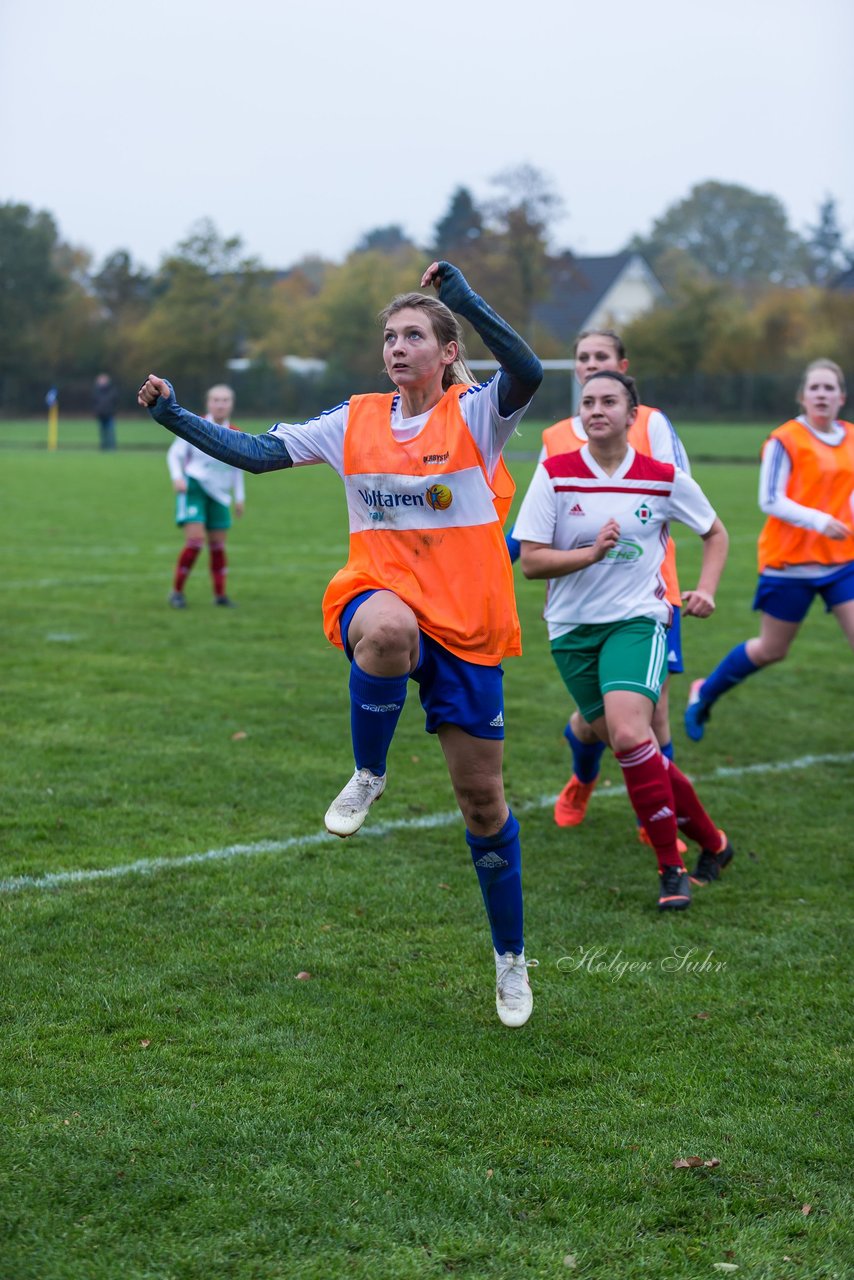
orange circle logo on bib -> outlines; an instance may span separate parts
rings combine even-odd
[[[453,500],[452,492],[447,486],[437,483],[430,486],[426,492],[426,496],[428,503],[433,510],[446,510],[451,504]]]

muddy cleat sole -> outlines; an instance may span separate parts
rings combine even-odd
[[[503,954],[494,949],[496,972],[496,1009],[501,1022],[506,1026],[514,1028],[524,1025],[530,1017],[533,1006],[533,997],[526,970],[537,966],[537,960],[525,961],[524,951],[518,955],[509,951]]]
[[[712,883],[719,878],[725,869],[732,861],[735,855],[735,850],[722,830],[721,836],[725,843],[723,849],[717,852],[704,849],[700,853],[697,864],[690,877],[691,883],[697,885],[706,885]]]
[[[348,837],[358,831],[363,824],[371,806],[385,791],[387,774],[379,776],[366,769],[357,769],[351,778],[332,803],[326,813],[324,821],[327,831],[342,838]]]
[[[687,736],[693,741],[700,742],[703,738],[706,724],[710,715],[710,708],[703,703],[701,691],[705,680],[700,679],[692,682],[690,687],[688,703],[684,714],[684,725]]]
[[[597,784],[598,778],[589,783],[581,783],[574,773],[557,798],[554,809],[554,819],[556,824],[561,827],[570,827],[580,825],[585,817],[589,799]]]
[[[685,866],[667,866],[659,870],[660,883],[659,888],[658,907],[659,911],[685,910],[690,907],[691,901],[690,879]]]

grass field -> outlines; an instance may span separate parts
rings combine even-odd
[[[680,424],[680,434],[692,459],[709,458],[749,462],[757,462],[761,445],[775,423],[712,424],[694,423]],[[0,421],[0,449],[44,448],[47,434],[46,418]],[[141,410],[138,415],[120,420],[117,432],[119,444],[132,449],[157,450],[161,443],[152,433],[151,421]],[[63,418],[60,424],[60,448],[64,451],[95,448],[99,429],[93,418]],[[523,421],[519,436],[512,441],[511,453],[537,455],[540,442],[540,424]],[[240,425],[248,430],[261,431],[270,426],[269,421],[240,418]]]
[[[321,468],[247,479],[247,515],[231,534],[231,612],[213,609],[203,561],[190,579],[186,613],[165,607],[178,541],[159,428],[142,420],[119,424],[119,443],[155,447],[95,452],[95,423],[63,423],[58,454],[32,448],[41,424],[0,424],[5,489],[1,584],[5,635],[0,933],[4,955],[0,1273],[1,1280],[419,1280],[423,1277],[694,1280],[728,1273],[753,1280],[851,1277],[849,924],[845,892],[854,830],[852,657],[832,619],[814,609],[790,659],[722,702],[700,747],[674,726],[678,758],[739,850],[730,872],[677,918],[658,918],[653,855],[641,848],[611,760],[581,829],[555,828],[549,801],[566,779],[565,702],[539,617],[543,586],[518,580],[526,656],[507,664],[507,793],[523,823],[528,955],[536,956],[534,1017],[521,1032],[503,1029],[495,1016],[491,949],[475,878],[437,743],[425,736],[416,695],[404,710],[377,819],[351,843],[320,834],[324,809],[350,772],[345,660],[323,640],[319,608],[324,585],[344,558],[346,522],[339,480]],[[731,557],[713,620],[684,624],[687,673],[673,685],[677,713],[692,679],[751,631],[756,535],[755,466],[698,464],[696,473],[732,533]],[[766,429],[702,427],[683,432],[693,453],[730,458],[737,447],[752,458]],[[699,542],[685,531],[679,542],[683,583],[697,571]],[[674,1169],[688,1155],[720,1164]],[[533,464],[516,461],[521,486]]]

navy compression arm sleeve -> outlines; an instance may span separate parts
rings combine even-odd
[[[484,300],[471,289],[461,272],[450,263],[443,261],[438,263],[441,273],[439,299],[458,315],[469,322],[501,365],[498,387],[499,411],[506,418],[528,403],[542,381],[543,371],[541,363],[529,346]]]
[[[199,417],[180,406],[175,399],[174,389],[170,388],[170,398],[161,397],[148,409],[151,416],[160,424],[209,455],[225,463],[256,474],[292,467],[293,462],[283,440],[277,436],[267,433],[251,435],[223,427]]]

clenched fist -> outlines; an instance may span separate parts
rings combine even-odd
[[[151,408],[161,396],[165,399],[169,399],[171,392],[171,388],[167,381],[151,373],[138,390],[138,404],[142,407]]]

